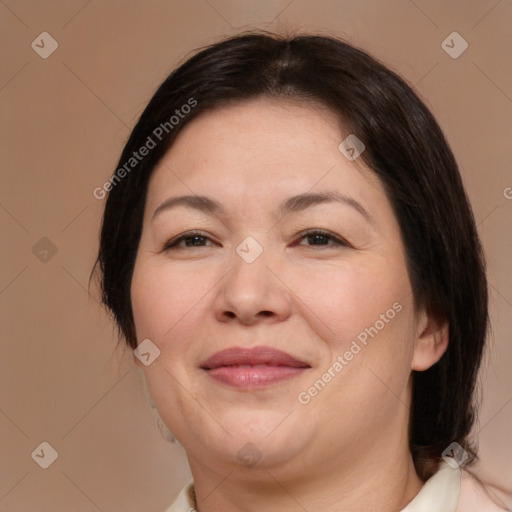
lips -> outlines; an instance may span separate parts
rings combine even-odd
[[[251,348],[232,347],[215,353],[199,366],[206,371],[208,375],[217,381],[238,388],[253,389],[266,386],[295,377],[311,367],[307,362],[297,359],[285,352],[267,346],[260,346]]]

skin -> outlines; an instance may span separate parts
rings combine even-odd
[[[142,233],[131,286],[132,305],[139,342],[149,337],[162,353],[149,367],[134,362],[143,369],[151,396],[162,419],[185,448],[195,484],[199,511],[361,511],[397,512],[407,505],[423,486],[414,469],[407,436],[411,395],[411,370],[425,370],[440,358],[448,344],[448,325],[415,310],[400,231],[381,182],[359,159],[351,163],[337,148],[346,135],[333,114],[320,106],[274,99],[258,98],[204,113],[186,125],[153,174],[149,184]],[[312,366],[298,376],[263,389],[241,390],[217,382],[198,366],[208,357],[223,348],[265,345],[283,350]],[[308,404],[302,404],[296,398],[325,373],[360,333],[374,324],[397,302],[402,308]],[[277,206],[291,195],[329,190],[339,192],[357,201],[369,213],[370,221],[350,205],[331,201],[280,217]],[[162,211],[152,220],[156,207],[173,195],[205,195],[220,202],[227,211],[213,214],[182,206]],[[235,252],[238,245],[251,235],[264,250],[254,262],[248,263]],[[191,230],[200,230],[207,238],[187,247],[183,240],[177,249],[162,250],[167,242]],[[348,241],[350,245],[337,245],[332,239],[301,236],[303,230],[319,228]],[[261,457],[255,465],[247,464],[236,455],[249,442],[255,455]]]

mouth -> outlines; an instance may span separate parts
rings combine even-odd
[[[296,377],[311,367],[307,362],[298,359],[285,352],[267,346],[259,346],[251,348],[232,347],[215,353],[199,366],[212,378],[218,382],[241,389],[255,389],[264,387]]]

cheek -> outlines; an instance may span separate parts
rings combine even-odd
[[[147,337],[162,345],[166,343],[168,337],[172,338],[173,331],[183,328],[200,308],[201,300],[212,286],[208,286],[209,281],[203,275],[196,272],[182,272],[160,265],[142,264],[135,266],[131,289],[132,307],[138,338]]]
[[[307,276],[312,274],[305,272],[295,276],[293,289],[305,304],[304,311],[310,326],[322,343],[317,346],[323,351],[322,363],[312,383],[318,378],[332,379],[326,372],[336,375],[334,383],[324,395],[325,403],[343,403],[348,407],[355,398],[362,404],[370,404],[374,407],[384,407],[388,406],[389,388],[400,394],[409,377],[413,345],[413,323],[414,313],[410,286],[405,266],[396,258],[394,263],[377,259],[361,264],[316,267],[313,280]]]
[[[308,317],[317,317],[326,332],[328,337],[343,345],[377,324],[377,331],[389,330],[389,325],[393,324],[400,308],[407,299],[410,292],[406,271],[398,265],[382,265],[379,260],[363,264],[342,264],[318,266],[310,272],[296,272],[295,275],[289,274],[289,279],[293,284],[292,289],[310,311]],[[364,339],[364,333],[360,338]]]
[[[160,357],[152,364],[143,368],[146,382],[153,401],[160,416],[176,437],[180,439],[186,436],[186,422],[180,419],[195,413],[193,409],[195,401],[191,401],[189,392],[195,394],[194,384],[188,381],[187,361],[190,356],[189,351],[194,347],[185,340],[193,339],[200,324],[197,316],[201,314],[201,298],[207,291],[206,286],[200,285],[197,273],[186,274],[147,262],[141,262],[135,267],[131,285],[132,307],[138,340],[149,338],[158,346],[161,352]],[[183,383],[188,391],[184,392]]]

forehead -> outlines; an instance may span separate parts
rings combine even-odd
[[[320,105],[279,99],[258,98],[217,108],[201,114],[184,127],[151,176],[148,192],[148,203],[152,206],[164,200],[170,192],[207,195],[217,195],[221,201],[230,197],[243,197],[248,200],[266,201],[294,193],[302,193],[319,188],[327,188],[354,195],[364,201],[375,202],[378,196],[385,201],[383,188],[375,174],[363,164],[361,158],[352,163],[340,152],[339,145],[347,135],[337,116],[327,108]]]
[[[309,150],[309,145],[303,145],[305,139],[318,142],[323,142],[322,146],[339,141],[341,136],[341,127],[334,113],[319,104],[310,104],[296,100],[285,100],[266,98],[257,98],[233,103],[204,112],[184,127],[179,134],[169,153],[178,156],[185,145],[192,145],[213,155],[228,151],[229,144],[233,145],[230,155],[236,154],[243,160],[242,150],[252,153],[258,152],[262,157],[264,153],[275,156],[284,144],[287,149],[303,152]],[[293,152],[287,155],[289,159],[293,159]]]

